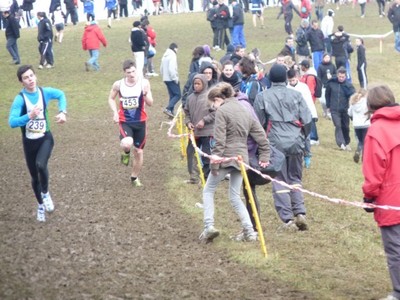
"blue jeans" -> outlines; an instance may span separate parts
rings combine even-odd
[[[241,222],[243,228],[246,233],[250,233],[254,232],[253,226],[251,222],[250,217],[245,205],[241,199],[240,195],[241,187],[243,179],[241,173],[238,169],[231,167],[227,168],[220,168],[218,171],[218,175],[209,174],[206,184],[203,191],[204,224],[205,228],[208,228],[210,226],[214,226],[214,195],[217,187],[220,182],[224,179],[227,174],[230,174],[229,185],[229,199],[233,208],[238,216]]]
[[[7,40],[6,47],[12,57],[13,61],[16,62],[20,63],[20,59],[18,50],[17,39],[16,39],[12,37],[8,37]]]
[[[246,43],[244,35],[243,25],[236,25],[233,27],[232,42],[232,43],[234,47],[239,46],[243,46],[241,47],[246,48]]]
[[[169,95],[169,102],[166,108],[167,109],[172,112],[174,111],[174,108],[178,101],[180,100],[181,96],[181,92],[179,83],[180,82],[176,83],[173,81],[164,81],[167,87]]]
[[[99,51],[98,49],[91,49],[93,50],[89,50],[90,58],[88,61],[89,64],[93,66],[94,70],[98,71],[100,67],[98,63]]]
[[[310,138],[312,140],[317,141],[319,140],[318,133],[315,120],[313,119],[311,123],[311,127]]]
[[[322,61],[324,51],[322,50],[320,51],[316,51],[312,52],[312,55],[313,65],[316,71],[317,69],[318,71],[318,68],[320,64]]]

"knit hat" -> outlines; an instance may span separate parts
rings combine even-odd
[[[286,71],[286,67],[282,65],[278,64],[274,64],[270,70],[269,75],[269,77],[270,81],[276,83],[281,82],[285,82],[287,78]]]
[[[230,43],[227,47],[227,52],[232,53],[235,51],[235,47],[231,44]]]
[[[309,60],[306,59],[306,60],[301,61],[300,65],[303,66],[308,69],[309,67],[310,69],[310,64]]]

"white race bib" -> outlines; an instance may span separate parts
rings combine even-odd
[[[124,110],[137,109],[139,105],[139,101],[138,97],[131,97],[127,98],[121,98],[120,101],[122,102],[122,106]]]

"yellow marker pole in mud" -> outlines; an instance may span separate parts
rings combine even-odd
[[[178,120],[177,124],[178,132],[180,136],[180,145],[182,159],[186,157],[185,140],[186,140],[184,136],[183,135],[183,131],[184,121],[183,114],[182,105],[180,105],[178,111]]]
[[[202,185],[203,189],[205,185],[205,179],[203,169],[202,170],[202,165],[200,155],[196,149],[197,147],[195,139],[193,130],[190,130],[190,138],[193,146],[195,150],[195,154],[197,162],[197,165],[199,172]]]
[[[256,227],[258,231],[258,234],[261,246],[261,249],[264,255],[264,258],[268,256],[261,224],[259,219],[257,210],[253,196],[250,186],[243,160],[241,156],[238,156],[238,160],[240,165],[242,176],[244,180],[245,187],[247,191],[249,199],[250,204],[252,209],[254,219],[256,223]]]

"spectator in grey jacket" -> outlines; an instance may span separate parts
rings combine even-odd
[[[272,87],[257,95],[254,106],[257,115],[263,127],[269,130],[267,134],[270,144],[278,149],[285,155],[286,159],[283,164],[281,171],[277,173],[275,179],[286,182],[294,187],[302,187],[302,181],[303,155],[305,147],[305,141],[306,137],[310,132],[312,118],[311,113],[301,93],[295,90],[287,88],[286,83],[287,76],[286,69],[283,65],[275,64],[271,69],[269,73],[269,78],[272,83]],[[280,230],[295,231],[308,229],[303,193],[295,188],[291,190],[275,182],[272,183],[275,207],[280,218],[285,223],[277,229]]]
[[[167,87],[169,95],[169,102],[167,107],[162,111],[171,118],[175,117],[174,116],[174,108],[176,104],[181,98],[181,92],[179,83],[179,79],[177,59],[177,55],[178,47],[176,43],[171,43],[169,47],[165,52],[163,56],[161,61],[160,72],[162,76],[164,82]]]

